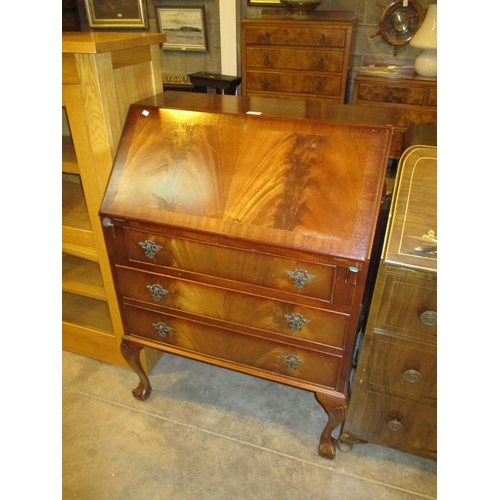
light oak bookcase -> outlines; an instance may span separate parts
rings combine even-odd
[[[62,309],[62,348],[112,364],[129,367],[119,351],[123,328],[99,216],[99,211],[120,139],[126,115],[130,104],[163,91],[160,58],[160,45],[165,39],[164,34],[108,32],[62,33]],[[150,348],[142,357],[149,372],[162,354]]]

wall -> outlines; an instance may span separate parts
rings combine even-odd
[[[162,72],[171,75],[184,75],[200,71],[236,75],[240,75],[240,20],[252,11],[252,15],[269,7],[260,7],[248,6],[246,0],[146,0],[147,4],[150,31],[157,31],[156,6],[180,5],[185,6],[205,6],[208,42],[208,52],[162,51]],[[375,59],[400,64],[412,64],[419,51],[407,45],[399,47],[396,56],[394,56],[394,47],[386,42],[379,36],[371,38],[378,31],[380,16],[385,6],[389,4],[391,0],[379,0],[382,7],[378,6],[376,0],[324,0],[317,10],[345,10],[354,11],[358,20],[355,39],[353,65],[361,66]],[[430,0],[419,0],[421,7],[426,9]],[[237,2],[234,9],[227,9],[233,2]],[[221,51],[221,26],[224,49]],[[347,92],[350,99],[351,85]],[[77,0],[82,5],[84,0]],[[270,8],[276,9],[276,5]]]

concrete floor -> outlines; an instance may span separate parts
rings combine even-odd
[[[150,375],[153,391],[146,403],[135,400],[130,392],[139,381],[132,371],[63,351],[62,356],[63,392],[63,439],[62,498],[66,500],[224,500],[228,499],[259,500],[304,500],[313,499],[382,500],[437,498],[437,467],[435,462],[372,444],[355,446],[351,452],[338,452],[334,461],[317,456],[318,439],[326,422],[326,415],[311,393],[165,353]]]

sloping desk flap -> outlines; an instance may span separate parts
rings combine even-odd
[[[392,131],[391,124],[392,114],[346,105],[323,107],[303,102],[289,104],[279,100],[174,92],[167,92],[131,105],[101,213],[113,217],[143,221],[268,243],[293,249],[305,249],[352,259],[366,260],[369,254],[380,203]]]

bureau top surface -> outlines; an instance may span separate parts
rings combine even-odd
[[[197,231],[302,251],[308,251],[361,261],[367,260],[370,252],[382,191],[392,130],[392,115],[348,105],[320,105],[303,101],[292,104],[273,99],[177,92],[166,92],[132,105],[128,114],[101,213],[111,217]]]
[[[101,53],[141,46],[159,44],[165,41],[165,35],[160,33],[141,33],[107,32],[62,32],[62,53]]]

